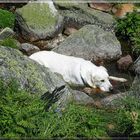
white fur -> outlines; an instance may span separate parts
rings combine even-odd
[[[61,54],[56,53],[52,51],[41,51],[31,55],[30,58],[36,61],[42,65],[49,68],[52,72],[54,72],[58,73],[62,75],[65,81],[72,85],[80,86],[84,86],[87,85],[94,88],[98,87],[103,91],[109,91],[112,87],[111,83],[109,81],[109,76],[106,69],[102,66],[98,67],[89,61],[85,60],[84,59],[70,56],[66,56]]]

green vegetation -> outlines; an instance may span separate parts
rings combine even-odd
[[[0,103],[0,136],[3,137],[38,137],[42,138],[51,137],[74,137],[78,136],[89,137],[106,136],[107,134],[104,127],[104,123],[100,123],[104,121],[104,117],[100,115],[102,112],[97,113],[94,111],[85,107],[78,106],[74,105],[70,105],[67,110],[63,112],[63,116],[62,116],[58,113],[54,113],[53,111],[47,112],[44,111],[44,106],[45,106],[44,102],[40,100],[40,98],[36,95],[27,93],[27,92],[18,89],[16,84],[10,82],[6,84],[2,82],[0,84],[0,94],[1,98]]]
[[[10,37],[3,40],[0,40],[0,45],[3,46],[9,47],[12,48],[16,48],[17,49],[18,48],[17,43],[17,42],[14,38]]]
[[[0,133],[1,137],[10,137],[10,138],[14,137],[18,137],[22,136],[26,137],[26,136],[30,137],[35,136],[40,133],[38,127],[43,128],[43,121],[41,124],[40,120],[42,119],[44,120],[46,119],[45,117],[43,118],[44,113],[46,112],[42,111],[44,110],[42,101],[41,103],[38,97],[34,95],[30,95],[26,92],[18,89],[16,84],[13,81],[12,83],[10,82],[6,84],[2,82],[0,84],[0,94],[1,98],[0,103]]]
[[[15,19],[15,15],[12,13],[8,11],[0,9],[0,28],[3,28],[8,27],[13,28],[14,26]]]
[[[140,37],[139,39],[140,33],[140,14],[136,12],[131,13],[127,14],[127,17],[123,19],[119,19],[118,21],[117,28],[117,34],[122,36],[123,38],[128,39],[129,39],[131,43],[133,46],[132,50],[133,49],[136,52],[140,52]]]
[[[63,137],[67,138],[84,137],[93,138],[105,137],[109,138],[111,135],[116,136],[136,136],[140,135],[140,103],[138,99],[131,98],[127,99],[127,97],[123,102],[124,106],[123,104],[122,108],[117,110],[99,109],[82,106],[74,104],[70,104],[66,109],[61,112],[55,112],[53,108],[49,112],[45,112],[44,106],[47,104],[41,100],[39,96],[35,94],[30,94],[25,91],[18,89],[16,82],[12,82],[6,83],[0,81],[0,94],[1,98],[0,103],[0,137],[11,138],[27,137],[46,138]]]
[[[118,135],[127,136],[140,136],[140,104],[139,99],[137,99],[134,97],[128,97],[123,101],[125,108],[120,108],[122,109],[118,110],[118,114],[116,119],[116,123],[117,125],[115,134],[116,133],[120,134]]]

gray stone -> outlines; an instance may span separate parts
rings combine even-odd
[[[93,59],[94,60],[100,59],[109,60],[113,60],[118,59],[121,55],[122,54],[121,50],[121,46],[114,33],[108,31],[104,31],[103,29],[98,27],[94,25],[89,25],[85,26],[75,33],[66,38],[64,42],[62,42],[59,46],[52,50],[62,54],[75,56],[84,58],[89,60]]]
[[[134,63],[134,64],[132,68],[135,72],[136,74],[140,75],[140,55]]]
[[[85,93],[81,91],[76,90],[74,91],[73,92],[74,101],[77,103],[85,105],[94,104],[95,101],[92,99],[94,98],[92,98]]]
[[[0,33],[0,40],[3,40],[9,37],[13,37],[15,33],[14,32],[13,30],[8,27],[4,28]]]
[[[128,92],[123,92],[125,93],[120,93],[108,96],[109,97],[103,98],[100,102],[101,106],[103,107],[116,108],[121,106],[122,104],[122,99],[123,99],[127,96]]]
[[[20,50],[25,54],[29,56],[34,53],[40,51],[40,50],[37,46],[27,43],[22,43],[20,47]]]
[[[21,8],[17,9],[16,12],[16,32],[21,35],[23,39],[31,41],[35,41],[47,39],[52,38],[56,36],[62,31],[63,27],[63,17],[59,14],[55,8],[55,7],[52,8],[49,4],[50,0],[49,2],[42,3],[44,2],[37,3],[33,3],[31,2]]]

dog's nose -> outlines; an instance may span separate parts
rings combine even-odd
[[[111,91],[113,91],[113,87],[112,86],[108,89]]]

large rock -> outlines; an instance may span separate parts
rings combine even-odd
[[[88,25],[86,26],[85,26],[75,33],[70,36],[56,48],[53,50],[55,51],[62,54],[75,56],[84,58],[90,60],[92,59],[97,60],[98,58],[108,60],[114,60],[120,57],[121,53],[122,54],[121,50],[121,46],[114,33],[108,31],[104,31],[103,29],[98,27],[94,25]]]
[[[37,63],[25,56],[19,51],[18,50],[7,47],[0,46],[0,78],[6,81],[12,78],[13,78],[17,81],[21,88],[26,89],[32,93],[37,93],[41,95],[49,91],[50,93],[53,92],[56,88],[65,87],[63,88],[67,87],[65,83],[60,76],[57,75],[51,72],[46,68]]]
[[[56,5],[58,5],[60,13],[64,16],[64,20],[66,28],[68,26],[72,27],[81,28],[82,26],[90,24],[99,26],[106,30],[112,30],[114,29],[114,25],[116,22],[112,15],[108,14],[109,13],[101,12],[101,11],[89,8],[86,4],[86,2],[82,3],[83,2],[79,3],[78,1],[71,2],[72,0],[69,3],[65,2],[64,3],[60,2],[58,1],[60,0],[55,0]]]
[[[31,2],[21,8],[17,9],[16,12],[16,30],[25,40],[34,41],[42,40],[50,38],[54,38],[53,37],[58,35],[62,30],[63,26],[63,17],[58,13],[53,4],[50,0],[49,2],[42,3],[44,2],[37,3],[33,3]]]

